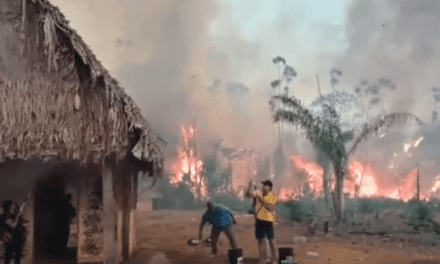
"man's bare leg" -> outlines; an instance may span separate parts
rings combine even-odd
[[[259,246],[260,260],[260,261],[262,260],[266,260],[267,258],[267,254],[266,250],[267,246],[267,243],[265,238],[262,238],[258,239]]]
[[[237,245],[235,237],[233,230],[233,228],[231,225],[228,229],[224,230],[224,232],[228,238],[229,240],[230,245],[232,249],[237,249]]]
[[[219,236],[221,232],[220,230],[215,228],[216,227],[212,227],[211,234],[211,243],[212,251],[211,255],[213,256],[217,254],[217,244],[219,237]]]
[[[269,239],[269,244],[271,248],[272,258],[272,260],[275,264],[278,259],[276,249],[276,243],[274,239]]]

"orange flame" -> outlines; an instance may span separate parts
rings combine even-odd
[[[400,175],[400,181],[396,176],[395,183],[390,186],[382,180],[382,175],[372,167],[365,164],[360,161],[356,160],[350,163],[348,167],[348,173],[344,181],[344,192],[353,197],[384,197],[408,201],[416,195],[417,170],[413,170],[405,177]],[[187,178],[190,189],[196,199],[204,199],[209,197],[209,191],[207,181],[204,175],[204,164],[197,156],[197,150],[195,144],[195,128],[191,125],[187,130],[182,125],[181,132],[181,139],[177,159],[172,166],[173,175],[170,179],[171,185],[178,186]],[[279,193],[280,200],[286,201],[301,197],[305,190],[305,186],[316,196],[323,196],[323,168],[314,161],[302,159],[298,154],[290,157],[293,175],[290,179],[282,182],[273,179],[274,183],[282,186]],[[251,149],[238,150],[229,157],[220,158],[219,161],[222,167],[232,169],[231,180],[226,187],[241,199],[244,195],[244,189],[250,180],[254,179],[259,163],[258,155]],[[440,193],[440,174],[435,180],[431,189],[421,195],[421,199],[428,200]],[[414,142],[404,147],[404,151],[408,151],[410,145],[416,149],[425,138],[421,137]],[[334,176],[331,176],[331,189],[334,189]],[[301,170],[304,174],[295,172]]]
[[[307,175],[306,179],[299,179],[299,186],[295,187],[300,193],[303,187],[304,184],[308,184],[312,192],[316,194],[321,194],[323,191],[323,175],[324,171],[323,171],[322,167],[315,163],[310,161],[305,161],[298,156],[294,155],[290,157],[293,162],[292,165],[301,170],[305,171]],[[296,193],[297,196],[301,194],[297,192]]]
[[[436,195],[438,195],[440,188],[440,175],[435,178],[433,185],[430,190],[429,190],[425,193],[421,195],[421,198],[425,200],[429,200],[432,197]]]
[[[371,167],[361,163],[360,161],[354,161],[349,164],[348,174],[344,182],[344,192],[349,194],[349,196],[368,197],[384,197],[404,200],[407,201],[414,197],[416,192],[417,170],[411,171],[408,176],[397,182],[394,187],[390,188],[379,185],[380,174]],[[291,159],[296,170],[306,171],[306,179],[299,179],[293,175],[292,180],[285,183],[280,192],[279,198],[282,200],[288,200],[296,196],[301,196],[301,184],[306,183],[317,196],[322,195],[323,191],[323,168],[313,161],[307,161],[296,155],[292,155]],[[421,196],[425,199],[440,190],[440,175],[431,189],[432,190]],[[334,188],[334,181],[331,187]],[[296,185],[294,181],[297,181]]]
[[[206,178],[204,176],[204,165],[202,161],[198,159],[195,146],[195,130],[193,126],[190,126],[189,129],[186,129],[182,126],[180,146],[178,151],[178,155],[177,160],[172,166],[173,175],[170,179],[170,183],[175,187],[181,184],[185,177],[188,176],[188,184],[193,195],[197,199],[205,199],[209,197],[209,192]]]
[[[289,189],[282,187],[280,192],[279,199],[283,201],[288,201],[297,198],[296,192],[293,191],[295,190]]]

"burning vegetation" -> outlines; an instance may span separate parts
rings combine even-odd
[[[195,199],[205,200],[209,197],[209,193],[206,176],[205,178],[204,164],[199,158],[197,150],[195,132],[195,125],[191,125],[188,129],[182,126],[181,133],[181,144],[179,148],[177,160],[173,167],[173,172],[170,182],[172,185],[176,186],[183,183],[188,185]]]
[[[389,171],[384,171],[370,164],[368,160],[353,155],[362,142],[377,133],[381,139],[387,134],[386,128],[403,124],[409,120],[414,120],[418,125],[422,123],[417,117],[409,113],[388,113],[384,111],[377,117],[370,120],[367,113],[381,101],[379,91],[381,87],[396,88],[389,79],[381,79],[367,87],[364,80],[356,90],[354,95],[335,89],[343,72],[335,70],[331,71],[333,93],[321,96],[307,108],[294,96],[290,96],[288,86],[298,74],[292,67],[288,66],[283,58],[279,57],[273,61],[280,69],[280,79],[271,83],[274,93],[270,103],[277,130],[277,148],[272,156],[265,156],[260,152],[252,148],[243,148],[229,147],[223,142],[214,146],[215,151],[211,157],[202,158],[197,148],[195,124],[188,127],[182,126],[180,144],[177,151],[177,157],[172,166],[168,184],[178,192],[187,189],[193,208],[203,208],[202,201],[212,199],[230,206],[233,210],[248,211],[250,202],[243,199],[245,190],[249,182],[272,178],[276,186],[274,190],[281,201],[277,210],[281,216],[297,221],[303,221],[320,216],[336,225],[349,222],[365,231],[366,225],[385,218],[393,218],[403,226],[399,230],[410,230],[426,225],[434,231],[435,225],[427,224],[440,209],[435,198],[440,188],[440,175],[436,178],[430,189],[420,191],[420,168],[415,168],[399,173],[397,165],[392,162],[388,167]],[[317,153],[317,160],[307,158],[295,149],[284,150],[289,146],[283,142],[286,138],[283,134],[293,131],[282,123],[302,128]],[[410,142],[403,142],[402,153],[394,153],[393,157],[411,157],[426,138],[421,136]],[[354,112],[352,125],[342,122],[343,113]],[[179,204],[187,202],[180,194]],[[368,101],[365,108],[362,99]]]

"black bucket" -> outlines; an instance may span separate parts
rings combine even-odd
[[[232,249],[228,251],[229,263],[232,264],[242,264],[243,262],[243,253],[242,249]]]
[[[288,258],[293,260],[294,256],[294,253],[293,248],[279,248],[279,262],[277,263],[281,264],[283,260],[287,260]]]

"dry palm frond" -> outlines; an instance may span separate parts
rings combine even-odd
[[[369,123],[364,123],[361,134],[355,139],[352,147],[348,153],[351,154],[355,151],[357,146],[363,141],[369,138],[374,133],[378,133],[381,129],[390,127],[396,124],[405,122],[410,119],[415,120],[417,124],[421,125],[422,123],[420,119],[414,115],[409,113],[393,113],[383,117],[379,117]]]
[[[274,122],[283,121],[301,128],[306,131],[307,138],[318,148],[328,155],[334,162],[334,164],[339,164],[339,161],[345,157],[346,153],[344,145],[344,137],[340,127],[339,116],[331,106],[325,105],[323,107],[323,116],[321,119],[319,116],[315,117],[311,111],[300,104],[302,103],[293,96],[289,98],[285,96],[274,96],[273,99],[281,101],[284,106],[275,111],[273,118]]]

